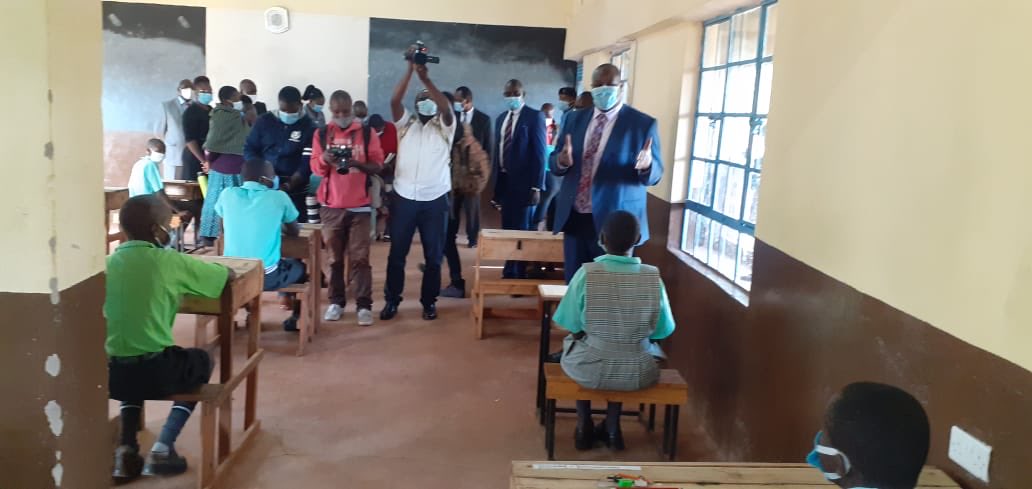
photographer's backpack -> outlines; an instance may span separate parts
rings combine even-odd
[[[466,124],[461,124],[458,130],[458,138],[452,149],[452,181],[453,191],[460,194],[473,195],[479,194],[486,186],[490,177],[491,169],[491,162],[488,154],[477,139],[472,136],[472,128]],[[465,138],[468,132],[469,137]]]

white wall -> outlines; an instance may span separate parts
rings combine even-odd
[[[327,97],[336,89],[343,89],[349,92],[355,100],[367,98],[368,89],[369,18],[321,14],[292,13],[290,17],[290,30],[282,34],[273,34],[265,29],[263,10],[207,8],[207,74],[211,79],[216,92],[221,85],[237,86],[241,78],[253,79],[258,87],[258,99],[269,105],[270,110],[275,108],[278,90],[286,85],[292,85],[303,91],[306,85],[312,84],[321,89]]]

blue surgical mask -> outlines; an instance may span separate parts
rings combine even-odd
[[[301,117],[301,112],[292,113],[288,112],[280,111],[278,115],[280,120],[285,124],[290,125],[295,123],[299,121]]]
[[[820,455],[835,456],[840,457],[843,462],[844,472],[847,473],[850,471],[850,463],[848,458],[845,454],[834,448],[825,446],[820,443],[822,436],[822,432],[818,432],[814,442],[814,449],[808,455],[806,459],[807,463],[821,472],[828,481],[835,481],[841,479],[840,475],[836,473],[827,471],[823,466]]]
[[[453,104],[453,108],[455,112],[463,112],[464,109],[462,104],[458,102],[454,102]]]
[[[520,109],[523,104],[523,99],[522,95],[517,97],[504,97],[505,105],[509,111],[516,111]]]
[[[431,117],[436,115],[438,110],[436,102],[430,99],[424,99],[416,103],[417,112],[423,116]]]
[[[617,86],[607,85],[603,86],[592,88],[591,93],[592,94],[595,107],[603,111],[607,111],[616,106],[619,102],[619,96],[620,88]]]
[[[280,184],[280,178],[277,174],[273,179],[273,183],[272,188],[274,190],[279,190]]]
[[[232,103],[233,108],[238,111],[243,111],[244,109],[244,105],[243,101],[236,101]]]
[[[206,105],[212,102],[213,97],[211,93],[204,92],[200,92],[197,96],[198,102]]]
[[[317,113],[321,113],[323,110],[323,105],[312,104],[311,107],[313,111]]]

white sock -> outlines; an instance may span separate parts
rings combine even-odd
[[[155,442],[150,452],[166,454],[171,450],[169,446],[161,442]]]

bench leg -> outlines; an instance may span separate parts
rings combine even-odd
[[[201,417],[200,421],[201,439],[201,451],[199,467],[198,484],[201,488],[208,487],[214,478],[216,467],[215,459],[216,413],[214,404],[210,402],[201,402]]]
[[[655,418],[656,404],[649,404],[649,410],[647,426],[647,431],[650,433],[654,433],[655,427]]]
[[[662,446],[662,451],[661,453],[665,455],[669,453],[670,439],[670,430],[672,409],[670,405],[666,405],[664,408],[664,424]]]
[[[483,338],[484,305],[484,296],[482,292],[474,290],[475,297],[474,302],[474,309],[473,311],[474,315],[475,337],[478,340]]]
[[[670,430],[671,434],[670,436],[669,461],[673,462],[676,459],[677,449],[679,414],[680,406],[676,405],[672,407],[672,425]]]
[[[541,320],[538,366],[537,393],[536,405],[539,412],[543,411],[545,394],[545,386],[544,363],[548,355],[549,340],[551,321],[550,316],[546,307],[542,307]]]
[[[546,420],[545,425],[545,440],[547,456],[548,461],[555,460],[554,452],[555,444],[555,414],[556,399],[547,399],[545,407],[545,416]]]
[[[304,355],[304,351],[306,344],[310,338],[310,315],[308,309],[312,306],[307,293],[299,296],[295,300],[300,301],[298,324],[298,347],[296,352],[296,356],[300,357]]]

